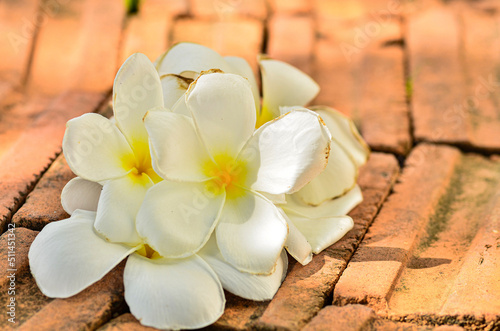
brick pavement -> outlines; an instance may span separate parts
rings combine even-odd
[[[66,120],[87,112],[109,113],[108,100],[116,70],[127,56],[139,50],[153,59],[175,41],[194,41],[211,47],[223,54],[246,57],[257,73],[256,54],[263,52],[296,66],[314,77],[323,89],[313,103],[329,105],[351,116],[374,152],[359,178],[365,201],[350,213],[356,224],[346,237],[317,256],[305,267],[291,262],[288,276],[273,300],[266,302],[251,302],[228,294],[225,314],[209,329],[324,330],[500,330],[500,163],[500,88],[498,68],[500,58],[499,3],[494,1],[300,0],[144,0],[136,15],[127,15],[121,1],[20,0],[0,2],[0,35],[5,37],[0,52],[0,223],[4,233],[0,238],[0,302],[7,302],[7,225],[16,225],[17,273],[17,329],[150,330],[137,322],[124,302],[120,266],[99,282],[71,299],[49,299],[41,294],[29,272],[27,253],[30,244],[45,224],[66,217],[58,199],[63,186],[73,176],[60,152]],[[4,314],[0,320],[0,329],[13,328]]]

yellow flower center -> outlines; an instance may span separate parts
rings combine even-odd
[[[159,253],[157,252],[147,244],[144,244],[141,248],[136,251],[138,254],[150,259],[154,259],[159,258],[161,257]]]
[[[207,184],[206,188],[210,193],[219,194],[225,191],[227,198],[232,198],[240,196],[244,194],[242,187],[244,185],[247,175],[247,170],[246,163],[240,160],[235,160],[231,157],[225,154],[221,154],[214,157],[215,164],[212,160],[206,162],[203,168],[204,174],[212,179]]]
[[[257,117],[256,128],[258,128],[264,124],[274,119],[274,117],[271,111],[265,106],[267,105],[263,105],[261,110]]]
[[[136,142],[133,146],[134,156],[127,156],[127,158],[124,162],[124,167],[127,169],[132,169],[131,175],[136,176],[140,181],[143,175],[147,175],[155,184],[159,182],[163,179],[158,175],[156,173],[152,167],[152,163],[149,149],[149,145],[146,143],[140,143]]]

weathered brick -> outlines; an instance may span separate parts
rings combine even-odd
[[[270,57],[279,60],[286,62],[296,67],[309,74],[311,74],[312,69],[311,65],[313,53],[315,32],[314,31],[314,22],[311,16],[302,16],[274,15],[269,22],[269,32],[267,52]],[[290,42],[292,39],[294,42]]]
[[[281,328],[295,330],[302,327],[323,307],[335,284],[347,263],[376,214],[378,209],[389,193],[398,173],[398,166],[394,157],[377,153],[373,153],[365,167],[360,172],[360,182],[367,182],[363,177],[367,176],[385,184],[383,188],[365,190],[365,187],[361,186],[363,191],[364,201],[350,213],[357,225],[341,240],[314,257],[308,265],[304,266],[297,263],[292,267],[281,287],[262,315],[256,322],[257,327],[270,328]]]
[[[0,80],[7,82],[10,87],[20,84],[23,77],[27,74],[29,58],[33,40],[33,36],[43,22],[44,18],[43,14],[38,14],[37,10],[40,1],[34,0],[21,0],[16,2],[8,1],[4,1],[0,3],[0,34],[3,38],[3,42],[0,51]],[[0,90],[0,101],[7,93]]]
[[[193,16],[201,18],[212,18],[220,20],[232,19],[245,16],[255,18],[262,20],[267,17],[267,6],[265,0],[190,0],[190,11]]]
[[[140,9],[138,14],[128,18],[124,36],[123,44],[120,57],[122,63],[132,54],[138,52],[142,53],[148,56],[152,62],[161,54],[166,51],[169,43],[169,35],[173,23],[172,10],[172,6],[171,2],[153,0],[155,1],[146,1],[140,3]]]
[[[240,18],[236,20],[212,22],[194,19],[180,19],[175,22],[173,34],[173,43],[184,41],[191,42],[195,42],[204,45],[213,49],[225,56],[239,56],[245,58],[250,64],[256,73],[257,71],[257,64],[256,55],[260,53],[262,47],[263,29],[263,23],[257,20]]]
[[[284,14],[295,14],[293,15],[302,14],[306,14],[312,12],[312,5],[311,1],[305,0],[269,0],[268,2],[271,8],[273,13]]]
[[[318,39],[315,44],[314,77],[321,87],[321,91],[314,103],[332,106],[351,116],[361,131],[366,141],[373,149],[401,154],[407,154],[411,146],[409,110],[406,104],[404,69],[401,28],[398,20],[384,16],[371,18],[366,8],[359,4],[348,6],[337,13],[331,9],[320,13],[316,24],[320,25]],[[343,11],[348,11],[343,17]]]
[[[329,306],[322,309],[302,330],[305,331],[337,330],[350,331],[359,331],[366,330],[370,323],[376,316],[373,310],[365,306],[359,305],[348,305],[343,307]]]
[[[394,188],[394,192],[384,205],[337,284],[334,291],[334,303],[338,304],[359,303],[367,303],[377,310],[382,311],[387,308],[387,301],[403,266],[407,261],[409,253],[416,244],[420,230],[424,226],[445,188],[449,183],[455,167],[460,157],[460,153],[452,148],[421,145],[413,151],[408,160],[402,175]]]
[[[47,9],[46,22],[41,29],[37,39],[37,47],[34,54],[33,63],[29,83],[30,91],[54,95],[70,89],[105,92],[111,89],[118,65],[118,50],[122,28],[122,23],[125,13],[125,6],[119,1],[85,0],[87,1],[65,1],[64,3],[53,1],[54,5]]]
[[[108,322],[98,329],[98,331],[148,331],[157,330],[157,329],[141,325],[139,321],[130,313],[126,313]]]
[[[482,327],[500,322],[499,316],[500,290],[498,250],[500,246],[498,231],[500,224],[500,161],[496,158],[489,159],[473,154],[461,154],[457,149],[442,146],[420,145],[411,153],[399,182],[394,188],[394,193],[384,205],[334,289],[334,300],[335,304],[364,303],[374,308],[381,314],[407,321],[423,321],[438,324],[448,320],[464,325]]]
[[[107,322],[114,314],[123,312],[126,306],[123,295],[123,270],[126,263],[121,263],[98,282],[76,295],[66,299],[55,299],[46,305],[27,321],[20,326],[19,330],[93,330]]]
[[[63,156],[61,154],[52,164],[39,181],[32,192],[27,196],[26,201],[16,214],[12,217],[12,223],[19,227],[24,227],[40,231],[44,226],[50,222],[67,218],[69,216],[63,209],[60,200],[62,190],[68,181],[75,176],[67,164]]]
[[[53,159],[61,150],[60,146],[65,129],[65,123],[70,119],[85,113],[95,111],[104,98],[104,94],[71,92],[55,98],[35,116],[10,145],[0,156],[0,161],[2,165],[0,169],[0,190],[2,194],[0,198],[0,227],[4,229],[11,216],[11,210],[16,210],[20,205],[34,184],[39,178],[41,173],[49,166]]]

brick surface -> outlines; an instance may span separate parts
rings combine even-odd
[[[37,14],[39,0],[21,0],[16,2],[8,1],[4,1],[0,3],[0,36],[2,36],[2,46],[0,49],[0,57],[2,60],[0,64],[0,79],[3,83],[7,83],[4,88],[0,89],[0,101],[8,92],[7,86],[12,87],[21,84],[22,77],[27,74],[29,57],[31,53],[32,44],[34,35],[43,21],[43,16]]]
[[[292,16],[279,14],[281,15],[275,15],[269,20],[267,53],[272,58],[286,62],[296,67],[309,74],[312,74],[312,61],[315,35],[314,26],[314,19],[310,16]],[[294,39],[293,43],[289,42]]]
[[[239,56],[245,58],[250,64],[256,73],[257,71],[257,63],[256,56],[261,52],[263,40],[263,23],[257,20],[240,18],[236,20],[214,22],[194,19],[180,19],[175,22],[173,34],[173,43],[184,41],[191,42],[195,42],[212,48],[224,56]]]
[[[382,203],[388,194],[397,176],[399,169],[396,160],[392,156],[374,153],[360,174],[359,182],[363,191],[364,201],[350,213],[355,222],[354,228],[341,240],[316,256],[308,265],[304,266],[297,263],[292,267],[283,284],[260,318],[255,322],[259,327],[270,328],[282,328],[295,330],[302,327],[324,306],[327,299],[331,294],[333,287],[364,234],[371,223]]]
[[[161,1],[156,0],[154,1],[147,1],[140,3],[140,9],[138,14],[133,16],[129,17],[126,28],[124,32],[124,39],[120,57],[121,59],[120,64],[124,62],[128,57],[134,53],[139,52],[148,56],[152,62],[161,54],[166,51],[169,44],[169,37],[173,21],[173,16],[177,14],[171,2]]]
[[[498,60],[496,56],[500,47],[500,37],[494,33],[499,16],[488,10],[474,10],[467,6],[450,6],[440,5],[421,10],[409,18],[408,29],[408,44],[412,85],[412,105],[416,139],[421,140],[449,143],[462,146],[471,146],[486,150],[500,151],[500,138],[497,133],[500,128],[500,118],[498,114],[498,103],[500,99],[500,86],[496,72]],[[445,27],[439,31],[431,28],[438,22]]]
[[[361,331],[366,329],[370,323],[376,316],[373,310],[365,306],[359,305],[349,305],[342,307],[328,306],[321,310],[303,329],[305,331],[337,330],[354,331]]]
[[[239,17],[245,17],[245,16],[264,20],[267,16],[267,5],[265,0],[189,0],[190,6],[190,11],[193,16],[203,18],[210,18],[220,20],[233,19]]]
[[[102,331],[146,331],[157,330],[154,328],[148,327],[141,325],[139,321],[130,313],[126,313],[112,320],[105,324],[97,330]]]
[[[410,121],[408,108],[406,104],[403,51],[401,42],[402,34],[399,22],[391,12],[397,13],[396,9],[390,11],[381,6],[382,14],[365,7],[365,3],[351,2],[350,5],[342,6],[337,2],[325,3],[320,1],[316,9],[318,30],[318,39],[315,44],[314,77],[321,87],[321,91],[314,103],[330,105],[351,116],[359,127],[368,144],[375,150],[386,151],[404,155],[410,150],[412,139],[410,135]]]
[[[499,323],[498,312],[500,308],[498,269],[498,250],[500,246],[499,225],[499,214],[500,164],[497,159],[489,159],[471,154],[463,155],[455,148],[419,145],[411,154],[399,183],[394,187],[394,193],[385,204],[334,289],[334,304],[366,303],[383,315],[398,316],[407,320],[425,320],[436,321],[443,320],[443,316],[454,316],[452,320],[467,324],[484,326]]]
[[[287,14],[291,14],[295,15],[304,14],[311,12],[312,8],[312,2],[307,0],[269,0],[268,2],[273,13]]]
[[[12,210],[19,208],[25,197],[39,178],[41,173],[46,169],[61,150],[61,143],[65,128],[65,123],[70,119],[87,112],[95,111],[104,98],[102,94],[81,93],[73,92],[58,96],[40,112],[36,116],[10,146],[7,150],[2,153],[0,159],[2,166],[0,170],[0,212],[0,224],[3,229],[12,215]]]
[[[103,92],[111,89],[118,65],[118,49],[121,36],[122,24],[126,9],[121,1],[112,1],[86,0],[87,1],[75,1],[55,2],[47,11],[47,21],[40,30],[37,41],[37,45],[43,45],[35,49],[29,85],[31,91],[53,95],[57,94],[69,89],[77,89]]]
[[[19,227],[24,227],[40,231],[44,226],[50,222],[67,218],[69,215],[63,210],[60,199],[62,189],[71,178],[76,177],[69,168],[63,156],[61,154],[53,163],[37,184],[32,192],[27,196],[26,201],[16,214],[12,217],[12,223]]]

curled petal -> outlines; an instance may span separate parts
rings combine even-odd
[[[126,243],[132,246],[140,244],[141,241],[136,230],[136,216],[143,201],[147,191],[153,184],[150,178],[144,174],[140,175],[132,173],[121,178],[110,180],[104,183],[102,192],[100,197],[95,224],[95,229],[108,240],[112,242]]]
[[[285,246],[286,249],[290,255],[303,265],[308,264],[312,259],[312,250],[311,246],[305,237],[295,226],[293,222],[291,222],[287,214],[281,209],[280,210],[283,216],[287,221],[289,232]]]
[[[273,194],[292,193],[300,189],[320,173],[326,166],[330,148],[330,135],[326,127],[315,113],[306,109],[293,111],[271,122],[266,123],[256,131],[242,151],[239,157],[249,163],[248,185],[255,190]]]
[[[31,271],[42,293],[49,297],[66,298],[76,294],[99,280],[136,249],[122,245],[110,243],[95,234],[93,225],[96,213],[78,210],[73,213],[72,218],[50,223],[39,233],[30,247],[29,256]]]
[[[222,56],[210,48],[194,43],[183,42],[176,44],[158,58],[155,62],[156,68],[160,74],[181,74],[187,71],[201,72],[213,69],[218,69],[227,72],[230,68]]]
[[[63,152],[68,164],[74,173],[83,178],[88,180],[97,182],[113,178],[121,177],[125,175],[131,170],[135,160],[133,152],[122,133],[118,129],[111,121],[100,115],[92,113],[88,113],[68,121],[66,131],[63,140]]]
[[[231,67],[230,71],[227,72],[239,75],[245,78],[249,81],[254,98],[255,102],[256,109],[259,110],[260,108],[260,94],[253,70],[249,64],[246,60],[240,57],[232,56],[223,57]]]
[[[357,184],[355,187],[342,196],[331,200],[326,201],[317,206],[312,206],[305,203],[303,201],[297,194],[287,195],[286,197],[287,203],[281,207],[288,213],[292,212],[307,218],[321,218],[335,216],[342,216],[348,213],[363,200],[361,189]]]
[[[370,149],[359,133],[351,119],[334,109],[324,106],[316,106],[310,108],[317,112],[322,118],[332,134],[332,138],[337,141],[342,148],[350,155],[358,167],[366,163],[370,153]]]
[[[126,137],[128,142],[136,152],[143,149],[142,146],[147,143],[148,137],[142,120],[146,112],[152,108],[163,106],[163,94],[162,87],[159,76],[154,66],[145,54],[135,53],[126,60],[119,70],[114,81],[113,90],[113,108],[116,121],[118,126]],[[147,150],[140,154],[148,154]],[[141,158],[147,156],[141,155]]]
[[[195,255],[185,259],[159,259],[151,260],[134,253],[128,260],[124,272],[125,299],[132,313],[144,325],[162,329],[191,329],[200,328],[214,323],[223,313],[225,304],[224,292],[217,276],[204,260]]]
[[[150,136],[150,143],[153,156],[152,164],[155,171],[162,177],[166,179],[188,181],[203,181],[209,178],[203,171],[203,165],[211,159],[198,136],[192,119],[183,115],[169,112],[157,111],[153,110],[148,112],[144,120],[145,125]]]
[[[264,274],[268,275],[274,272],[276,264],[284,245],[288,231],[287,225],[279,211],[271,202],[259,194],[250,192],[242,196],[227,198],[216,231],[217,244],[224,258],[238,270],[255,274]]]
[[[187,93],[186,103],[191,112],[199,133],[205,143],[208,150],[214,158],[222,154],[236,156],[242,147],[255,130],[256,112],[254,98],[248,81],[239,75],[218,73],[208,73],[200,76],[190,87]]]
[[[198,255],[206,261],[217,274],[224,288],[230,292],[246,299],[259,301],[266,300],[271,300],[279,288],[283,279],[287,272],[288,258],[285,251],[283,251],[277,263],[275,272],[269,275],[255,275],[239,271],[226,261],[218,249],[215,236],[212,236],[211,238],[199,253]]]
[[[165,74],[160,77],[163,93],[164,103],[164,107],[171,110],[174,106],[180,99],[184,99],[184,94],[193,80],[189,78],[184,77],[180,75],[170,74]]]
[[[142,237],[147,238],[148,244],[164,257],[184,257],[196,253],[208,240],[218,221],[226,194],[215,194],[208,190],[207,183],[191,183],[163,181],[150,189],[146,195],[137,218],[137,229]]]
[[[71,215],[74,211],[78,209],[97,212],[97,207],[102,188],[101,184],[78,177],[75,177],[68,182],[63,189],[61,195],[61,203],[64,210]]]
[[[298,69],[286,63],[271,59],[261,58],[259,62],[261,70],[263,93],[263,112],[269,112],[269,120],[279,116],[279,106],[304,106],[312,100],[318,94],[320,89],[318,84],[310,77],[306,74]]]
[[[332,140],[330,153],[327,166],[322,172],[295,194],[306,203],[312,205],[318,205],[325,201],[344,195],[348,191],[353,188],[356,183],[358,171],[357,166],[348,153],[339,145],[337,141]]]
[[[354,223],[351,217],[347,216],[342,216],[330,217],[315,219],[306,218],[289,212],[288,217],[295,226],[304,236],[312,247],[313,253],[317,254],[339,240],[349,231],[353,228]]]

